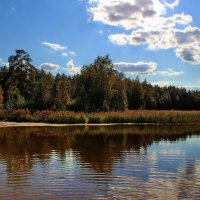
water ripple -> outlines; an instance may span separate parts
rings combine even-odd
[[[191,136],[184,140],[179,140],[174,143],[161,140],[148,145],[143,145],[144,138],[135,137],[133,136],[124,138],[120,136],[104,137],[97,136],[85,137],[79,137],[69,136],[65,138],[41,138],[31,136],[30,139],[18,138],[14,141],[9,139],[0,140],[0,200],[24,200],[47,199],[51,200],[78,199],[139,199],[143,200],[156,199],[200,199],[200,137],[196,136]]]

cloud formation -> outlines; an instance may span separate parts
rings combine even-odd
[[[175,1],[171,3],[165,2],[165,5],[172,9],[180,4],[179,3],[180,0],[175,0]]]
[[[59,44],[51,43],[47,42],[43,42],[42,45],[44,45],[48,47],[49,47],[55,51],[62,51],[68,48],[65,46],[63,46]]]
[[[170,28],[174,27],[178,24],[186,25],[192,21],[192,16],[183,14],[185,13],[172,15],[171,17],[164,17],[167,13],[167,9],[168,7],[172,9],[179,4],[179,0],[175,0],[174,2],[170,3],[166,1],[156,0],[109,0],[111,1],[103,0],[89,0],[89,6],[88,11],[90,14],[90,20],[113,26],[118,26],[122,27],[126,30],[136,29],[141,28],[152,28],[156,27],[161,28]]]
[[[66,70],[72,74],[79,74],[81,71],[81,67],[75,65],[73,60],[71,60],[67,62],[66,65]]]
[[[169,86],[175,83],[172,81],[157,81],[155,82],[151,82],[151,84],[155,86],[156,85],[161,86],[159,87],[164,87]]]
[[[74,51],[70,51],[66,46],[61,46],[63,45],[47,42],[43,42],[42,45],[44,45],[55,51],[56,51],[60,53],[62,57],[67,57],[68,55],[72,56],[76,56],[76,53]]]
[[[176,51],[176,53],[177,57],[181,58],[182,61],[188,62],[192,64],[200,64],[200,47],[198,46],[192,46],[194,47],[190,46],[192,47],[178,48]]]
[[[186,88],[188,90],[199,90],[200,88],[200,86],[198,84],[194,84],[188,83],[184,84],[180,82],[168,81],[157,81],[155,82],[151,82],[151,84],[155,86],[156,85],[160,86],[161,87],[166,87],[174,85],[179,88]]]
[[[3,61],[0,57],[0,65],[2,65]]]
[[[69,54],[72,56],[76,56],[76,53],[73,51],[69,51]]]
[[[124,73],[141,74],[151,75],[155,74],[155,71],[157,67],[157,63],[151,62],[142,62],[130,63],[124,62],[120,62],[118,63],[114,63],[114,68],[119,71]]]
[[[158,0],[105,0],[89,0],[89,8],[88,10],[91,15],[91,20],[104,23],[105,24],[115,26],[120,26],[126,29],[132,29],[142,25],[144,20],[149,19],[153,17],[158,17],[166,13],[166,9],[165,5]]]
[[[48,71],[53,71],[59,69],[59,65],[51,63],[42,63],[40,66],[41,69]]]
[[[103,30],[100,30],[99,33],[100,34],[102,35],[104,33]]]
[[[184,74],[184,72],[182,71],[176,71],[170,68],[166,69],[168,70],[163,71],[159,71],[158,73],[164,76],[180,76]]]
[[[0,58],[0,66],[9,66],[9,63],[5,62],[4,60]]]
[[[169,17],[168,10],[174,8],[179,5],[180,1],[178,0],[171,1],[167,0],[109,0],[111,1],[103,0],[89,0],[89,6],[88,11],[91,15],[90,19],[96,22],[100,22],[107,25],[121,27],[124,29],[124,33],[120,33],[110,34],[108,38],[113,43],[119,45],[131,45],[136,46],[143,45],[147,46],[149,50],[174,49],[176,56],[185,62],[188,62],[192,64],[200,64],[200,28],[189,26],[193,19],[192,16],[182,13],[176,13],[170,16]],[[127,30],[129,30],[127,34]]]
[[[200,86],[198,84],[194,84],[188,83],[190,84],[185,84],[179,87],[187,88],[185,89],[192,90],[200,90]]]
[[[68,55],[68,53],[67,52],[63,52],[61,55],[64,57],[67,57]]]

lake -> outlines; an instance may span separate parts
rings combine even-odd
[[[139,126],[128,125],[124,126],[89,126],[47,127],[13,127],[0,129],[0,200],[27,200],[46,199],[50,200],[81,199],[166,199],[200,199],[200,126]]]

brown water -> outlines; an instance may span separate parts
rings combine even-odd
[[[53,200],[76,199],[166,199],[200,199],[200,127],[186,126],[182,127],[138,126],[108,126],[106,127],[27,127],[4,128],[0,129],[0,200],[41,200],[46,199]]]

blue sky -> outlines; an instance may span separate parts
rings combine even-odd
[[[200,89],[200,15],[199,10],[200,4],[199,0],[106,0],[40,0],[36,1],[32,0],[0,0],[0,65],[5,64],[9,56],[13,54],[16,49],[24,49],[30,54],[36,67],[41,67],[55,74],[60,73],[73,74],[79,72],[81,66],[91,63],[99,55],[101,56],[109,54],[112,59],[116,69],[125,73],[127,77],[136,77],[138,74],[142,81],[145,78],[153,84],[182,86],[191,89]]]

